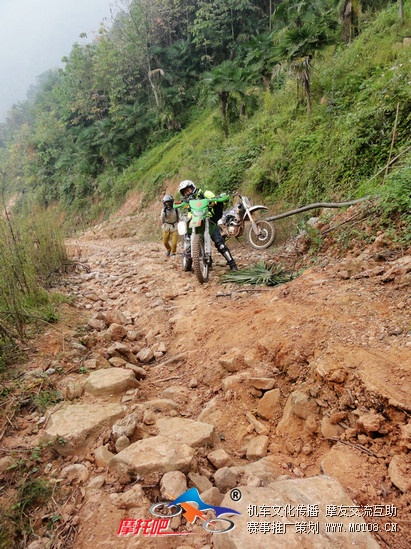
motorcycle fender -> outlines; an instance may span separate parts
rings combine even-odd
[[[253,213],[254,211],[261,210],[268,210],[268,207],[261,205],[256,205],[249,208],[250,213]]]
[[[259,210],[268,210],[268,207],[261,205],[255,205],[257,206],[253,206],[246,211],[244,218],[245,219],[249,218],[249,214],[251,214]]]

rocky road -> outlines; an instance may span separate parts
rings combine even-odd
[[[276,287],[249,287],[220,283],[226,266],[217,256],[208,284],[199,285],[193,274],[181,272],[180,257],[166,258],[161,244],[109,233],[108,226],[100,226],[67,243],[77,271],[68,275],[61,290],[75,298],[72,305],[64,305],[62,321],[37,341],[38,353],[30,360],[28,376],[46,371],[65,398],[41,418],[37,412],[19,420],[3,439],[8,449],[21,444],[50,443],[55,453],[41,467],[61,491],[59,502],[60,525],[51,547],[147,547],[176,548],[315,547],[408,548],[411,544],[410,517],[411,493],[411,343],[410,304],[411,256],[404,254],[384,259],[382,238],[364,250],[355,249],[342,260],[323,252],[314,266],[308,255],[297,254],[299,263],[312,263],[292,281]],[[172,518],[167,530],[181,535],[155,535],[150,505],[178,496],[195,486],[206,504],[236,508],[242,516],[229,516],[236,528],[224,534],[211,534],[204,529],[202,518],[191,524],[182,515]],[[262,260],[296,264],[296,248],[291,246],[256,252],[242,242],[230,245],[240,268]],[[51,546],[46,534],[28,548],[45,549]],[[241,501],[232,500],[232,489],[241,490]]]

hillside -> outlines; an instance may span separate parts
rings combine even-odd
[[[243,28],[244,14],[238,17],[238,40],[232,49],[215,45],[215,58],[206,56],[191,33],[187,38],[181,65],[175,52],[182,44],[162,45],[152,51],[149,65],[164,67],[165,77],[149,85],[146,77],[129,74],[134,32],[140,41],[142,29],[130,29],[130,50],[117,58],[123,47],[121,25],[101,35],[96,43],[83,48],[76,44],[63,72],[45,75],[32,100],[18,107],[0,129],[0,166],[5,194],[20,192],[20,204],[58,205],[68,219],[67,226],[91,224],[117,210],[129,191],[136,190],[144,194],[143,205],[160,196],[170,183],[188,178],[216,192],[243,189],[249,196],[260,196],[277,211],[319,200],[342,200],[367,195],[386,195],[396,210],[409,211],[410,113],[409,95],[411,16],[409,3],[405,2],[403,19],[399,18],[398,3],[364,2],[360,28],[353,22],[351,40],[344,39],[344,26],[332,1],[322,0],[313,9],[311,3],[288,0],[274,13],[271,34],[263,33],[260,24],[267,25],[267,13],[256,27],[255,37]],[[255,3],[259,11],[267,3],[246,1],[236,8],[241,13]],[[193,23],[194,28],[207,16],[202,7]],[[153,87],[161,96],[160,107],[153,103]],[[141,57],[136,56],[136,71],[143,70]],[[133,0],[133,6],[147,7],[143,0]],[[218,23],[210,16],[210,33]],[[162,2],[153,2],[153,17]],[[122,80],[127,82],[127,94],[120,86]],[[218,0],[227,12],[229,2]],[[205,71],[204,59],[208,59],[209,69]],[[131,24],[127,16],[122,24]],[[155,38],[162,41],[156,29]]]

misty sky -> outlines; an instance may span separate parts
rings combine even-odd
[[[30,86],[36,84],[36,77],[48,70],[64,66],[61,62],[62,57],[69,54],[75,42],[84,43],[84,39],[78,38],[81,33],[87,33],[87,41],[92,41],[103,19],[109,27],[111,23],[110,6],[116,12],[114,0],[0,0],[0,122],[4,122],[8,110],[12,108],[13,104],[26,99],[26,94]]]

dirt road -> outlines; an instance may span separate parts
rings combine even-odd
[[[61,344],[62,327],[51,328],[37,344],[42,354],[31,361],[31,367],[46,369],[58,359],[65,373],[56,378],[56,386],[63,389],[69,381],[84,379],[83,361],[68,352],[69,342],[78,341],[90,351],[102,351],[109,343],[105,330],[94,329],[86,322],[103,318],[108,311],[121,311],[136,333],[134,342],[142,337],[155,354],[145,365],[147,377],[139,382],[138,400],[142,402],[160,398],[168,398],[180,404],[179,416],[214,424],[223,448],[236,466],[247,463],[247,447],[255,431],[250,414],[268,431],[268,446],[266,453],[277,474],[301,479],[325,473],[338,480],[358,506],[395,506],[394,531],[384,531],[387,517],[370,519],[380,526],[374,537],[381,547],[407,548],[411,545],[410,512],[411,387],[410,256],[397,253],[387,256],[378,242],[362,250],[355,248],[342,259],[336,257],[331,247],[314,257],[300,251],[296,243],[260,253],[239,242],[230,245],[240,268],[264,259],[302,268],[296,280],[277,287],[245,287],[221,283],[221,276],[226,270],[223,260],[217,257],[208,284],[200,285],[192,273],[182,273],[179,256],[167,259],[160,242],[143,242],[134,236],[118,237],[120,224],[100,226],[67,243],[71,254],[78,263],[77,272],[69,275],[64,291],[77,297],[65,316],[65,346]],[[109,536],[118,529],[124,510],[110,508],[110,494],[122,492],[126,487],[110,476],[100,489],[91,493],[77,484],[67,488],[73,502],[60,513],[72,528],[63,530],[76,549],[107,546]],[[12,448],[17,438],[31,441],[30,418],[26,418],[20,434],[9,430],[5,439],[7,447]],[[85,458],[71,458],[74,464],[86,459],[90,475],[102,475],[90,452]],[[213,469],[204,456],[199,458],[197,470],[212,479]],[[300,415],[289,411],[296,394],[307,399]],[[146,479],[145,496],[158,497],[157,479]],[[201,533],[190,538],[191,547],[204,547],[212,541]],[[263,396],[277,389],[275,406],[265,409]],[[70,458],[59,458],[52,470],[58,471]],[[261,388],[262,379],[274,379],[274,384]],[[181,540],[170,543],[169,547],[183,546]],[[85,327],[78,332],[79,319]]]

